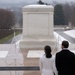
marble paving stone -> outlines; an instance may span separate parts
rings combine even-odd
[[[8,52],[9,51],[0,51],[0,58],[5,58],[7,56]]]
[[[27,58],[40,58],[43,54],[44,56],[44,51],[42,50],[29,50],[28,53]]]

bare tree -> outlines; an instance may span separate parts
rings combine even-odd
[[[0,29],[8,29],[12,28],[15,24],[16,20],[15,21],[15,16],[13,12],[14,11],[4,9],[0,9]]]

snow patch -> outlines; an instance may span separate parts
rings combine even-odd
[[[69,31],[64,31],[64,33],[74,38],[75,38],[75,30],[67,30]]]

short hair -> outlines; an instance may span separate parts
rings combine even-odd
[[[62,45],[64,48],[68,48],[69,46],[69,42],[67,41],[62,41]]]
[[[51,53],[51,47],[47,45],[44,47],[45,54],[47,58],[50,58],[52,56]]]

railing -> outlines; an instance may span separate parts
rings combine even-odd
[[[0,70],[1,71],[25,71],[23,70],[30,71],[34,71],[32,70],[36,71],[40,70],[38,66],[28,67],[22,66],[18,67],[20,66],[14,67],[15,66],[11,67],[2,67],[1,65]]]

